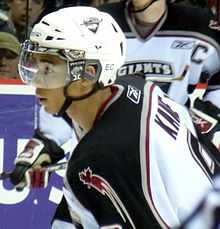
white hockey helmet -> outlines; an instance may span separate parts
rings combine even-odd
[[[22,48],[19,65],[19,72],[22,80],[26,83],[36,86],[36,78],[42,78],[41,83],[41,88],[55,88],[62,87],[73,81],[83,78],[90,78],[103,87],[114,83],[117,71],[124,62],[126,48],[125,37],[121,29],[114,19],[109,14],[102,12],[95,8],[89,7],[81,7],[70,7],[61,9],[44,16],[39,23],[34,26],[30,35],[30,40],[25,41]],[[39,64],[35,58],[38,54],[42,55],[47,54],[53,55],[61,59],[66,62],[64,76],[61,76],[60,71],[48,71],[45,73],[39,72]],[[96,75],[91,75],[86,72],[86,66],[93,65],[96,69]]]

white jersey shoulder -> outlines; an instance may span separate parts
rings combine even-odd
[[[141,71],[145,74],[145,77],[159,81],[170,81],[172,83],[168,91],[168,95],[179,103],[185,104],[187,97],[187,88],[189,84],[196,84],[199,80],[202,71],[207,71],[212,75],[220,70],[219,60],[220,62],[219,48],[218,44],[213,40],[200,34],[195,33],[195,34],[183,31],[182,33],[168,32],[164,31],[151,38],[145,42],[141,41],[134,37],[127,37],[127,47],[126,63],[121,68],[118,73],[119,76],[130,74]]]
[[[141,164],[142,184],[143,193],[154,215],[163,228],[171,228],[179,224],[191,211],[198,203],[201,199],[205,191],[212,186],[210,177],[196,156],[194,150],[201,150],[201,147],[193,146],[191,139],[196,139],[196,134],[190,117],[187,110],[182,106],[167,98],[159,88],[154,86],[152,83],[147,83],[145,89],[145,97],[141,121],[140,157]],[[210,171],[212,163],[209,156],[202,152],[210,163]]]

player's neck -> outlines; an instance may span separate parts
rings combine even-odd
[[[87,98],[83,100],[73,102],[69,109],[67,111],[68,114],[70,118],[71,118],[76,122],[87,132],[92,128],[96,119],[96,117],[104,101],[105,101],[111,96],[111,92],[110,88],[106,88],[104,89],[99,91]]]

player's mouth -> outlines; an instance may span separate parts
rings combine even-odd
[[[47,98],[42,97],[38,97],[38,99],[41,105],[45,105],[47,101]]]

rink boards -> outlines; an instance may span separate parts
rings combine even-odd
[[[34,88],[23,85],[18,81],[4,81],[3,84],[0,80],[0,172],[5,171],[10,171],[13,167],[13,162],[18,152],[20,152],[23,146],[32,135],[35,128],[38,122],[38,114],[39,106],[34,95]],[[49,188],[33,190],[25,189],[20,192],[15,191],[9,181],[0,181],[0,229],[50,229],[50,222],[57,204],[62,196],[62,178],[63,172],[58,173],[54,173],[51,177],[51,181],[48,187]]]

